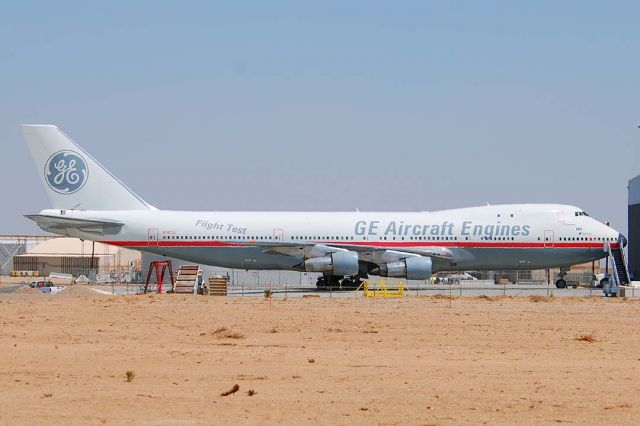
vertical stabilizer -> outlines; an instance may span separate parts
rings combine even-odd
[[[60,209],[103,210],[148,210],[153,208],[107,170],[54,125],[22,125],[24,137],[45,189],[53,208]]]

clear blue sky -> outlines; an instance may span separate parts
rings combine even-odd
[[[3,4],[0,20],[0,175],[2,181],[0,233],[39,232],[23,215],[49,206],[20,134],[20,123],[51,123],[59,126],[144,198],[159,208],[209,210],[430,210],[492,203],[553,202],[576,204],[625,232],[627,179],[639,173],[640,2],[541,1],[335,2],[36,2],[22,1]]]

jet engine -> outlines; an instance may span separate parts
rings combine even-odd
[[[311,258],[304,261],[304,270],[308,272],[321,272],[336,276],[351,275],[357,275],[359,267],[358,260],[358,255],[356,252],[348,251],[338,251],[336,252],[327,254],[326,256],[316,257]]]
[[[424,280],[430,278],[432,274],[432,260],[428,257],[409,257],[398,261],[380,264],[375,270],[371,271],[372,274],[376,274],[385,277],[390,277],[405,278],[411,280]]]

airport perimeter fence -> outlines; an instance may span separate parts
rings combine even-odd
[[[557,289],[554,284],[556,276],[552,273],[549,277],[545,271],[503,271],[487,273],[478,277],[460,273],[440,273],[428,280],[409,280],[374,277],[368,281],[372,287],[383,281],[390,286],[397,286],[400,282],[406,287],[406,296],[431,296],[442,295],[455,297],[474,296],[540,296],[544,297],[565,296],[586,296],[601,295],[602,291],[587,280],[587,284],[580,283],[576,288]],[[335,297],[354,296],[354,288],[337,286],[320,288],[316,287],[316,280],[323,274],[288,271],[265,271],[239,270],[205,267],[203,271],[204,281],[213,276],[226,276],[228,280],[228,295],[233,296],[262,296],[268,291],[275,297],[301,296],[305,294],[318,294],[322,296]],[[115,294],[134,294],[140,292],[145,284],[122,282],[117,279],[100,283],[99,287],[104,291]],[[168,280],[165,284],[165,289],[169,289],[170,285]]]
[[[558,289],[555,284],[556,274],[547,275],[545,270],[538,271],[501,271],[487,273],[479,278],[467,274],[453,273],[449,274],[445,273],[439,274],[428,280],[408,280],[375,277],[369,280],[372,285],[384,281],[393,286],[402,283],[406,286],[408,296],[450,295],[455,296],[541,296],[545,297],[564,296],[583,296],[602,295],[601,290],[583,274],[580,275],[581,283],[574,288]],[[317,288],[316,283],[319,273],[303,273],[288,271],[255,271],[233,270],[210,271],[210,275],[225,275],[229,278],[229,296],[261,296],[268,290],[276,297],[302,295],[312,293],[330,297],[337,297],[354,295],[354,287],[345,288],[340,286]],[[209,275],[205,274],[205,280]]]

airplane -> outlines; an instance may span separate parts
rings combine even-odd
[[[354,287],[370,275],[427,281],[437,271],[528,270],[562,267],[565,271],[572,265],[598,260],[607,256],[608,247],[623,247],[627,243],[623,235],[574,206],[558,204],[522,204],[492,205],[428,212],[372,212],[182,211],[161,210],[147,203],[54,125],[22,125],[23,134],[51,204],[51,208],[26,216],[45,231],[213,266],[251,270],[285,270],[319,272],[317,287]]]

